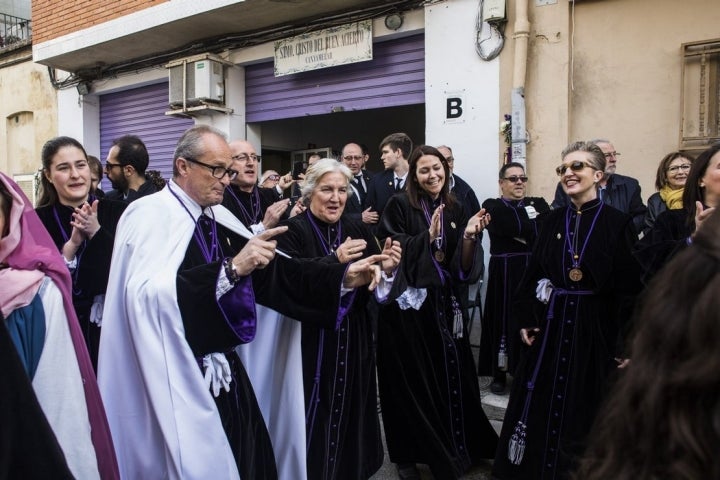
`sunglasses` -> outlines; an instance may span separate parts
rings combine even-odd
[[[568,168],[573,172],[577,172],[581,171],[587,167],[593,168],[594,170],[598,170],[586,162],[580,161],[574,161],[567,165],[563,164],[559,166],[555,170],[558,176],[562,176]]]
[[[512,175],[510,176],[502,178],[512,183],[516,183],[519,181],[523,182],[521,183],[525,183],[528,181],[528,177],[523,175],[521,176],[516,175]]]

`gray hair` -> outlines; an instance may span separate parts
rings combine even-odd
[[[312,192],[321,178],[328,173],[338,172],[344,175],[349,185],[349,183],[353,177],[351,170],[345,165],[332,158],[323,158],[315,163],[307,169],[304,180],[301,184],[301,195],[304,203],[308,202]]]
[[[606,162],[604,154],[598,145],[592,141],[575,141],[564,148],[561,154],[561,159],[564,160],[567,155],[577,151],[589,153],[589,163],[596,169],[602,172],[605,172]]]
[[[196,160],[205,153],[205,146],[203,140],[203,136],[210,134],[221,138],[227,142],[227,137],[223,131],[209,125],[201,124],[192,127],[184,132],[178,142],[173,155],[173,176],[176,177],[179,175],[175,161],[180,157],[194,159]]]

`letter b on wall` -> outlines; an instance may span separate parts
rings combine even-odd
[[[463,112],[462,103],[462,98],[458,97],[448,97],[446,100],[446,119],[456,119],[462,116]]]

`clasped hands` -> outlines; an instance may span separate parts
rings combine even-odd
[[[82,205],[74,209],[70,223],[73,228],[71,235],[71,240],[78,244],[85,239],[92,239],[100,228],[100,225],[97,216],[99,201],[95,200],[91,205],[87,201]]]

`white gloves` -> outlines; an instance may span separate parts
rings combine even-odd
[[[91,307],[89,322],[96,323],[98,327],[101,327],[102,322],[105,294],[96,295],[93,299],[93,303]]]
[[[212,388],[213,396],[218,397],[220,393],[220,387],[224,388],[226,392],[229,392],[232,377],[229,363],[223,353],[211,353],[203,357],[203,366],[205,369],[204,379],[207,387]]]
[[[554,287],[548,278],[544,278],[539,280],[536,288],[536,298],[542,302],[542,303],[547,304],[551,296]]]

